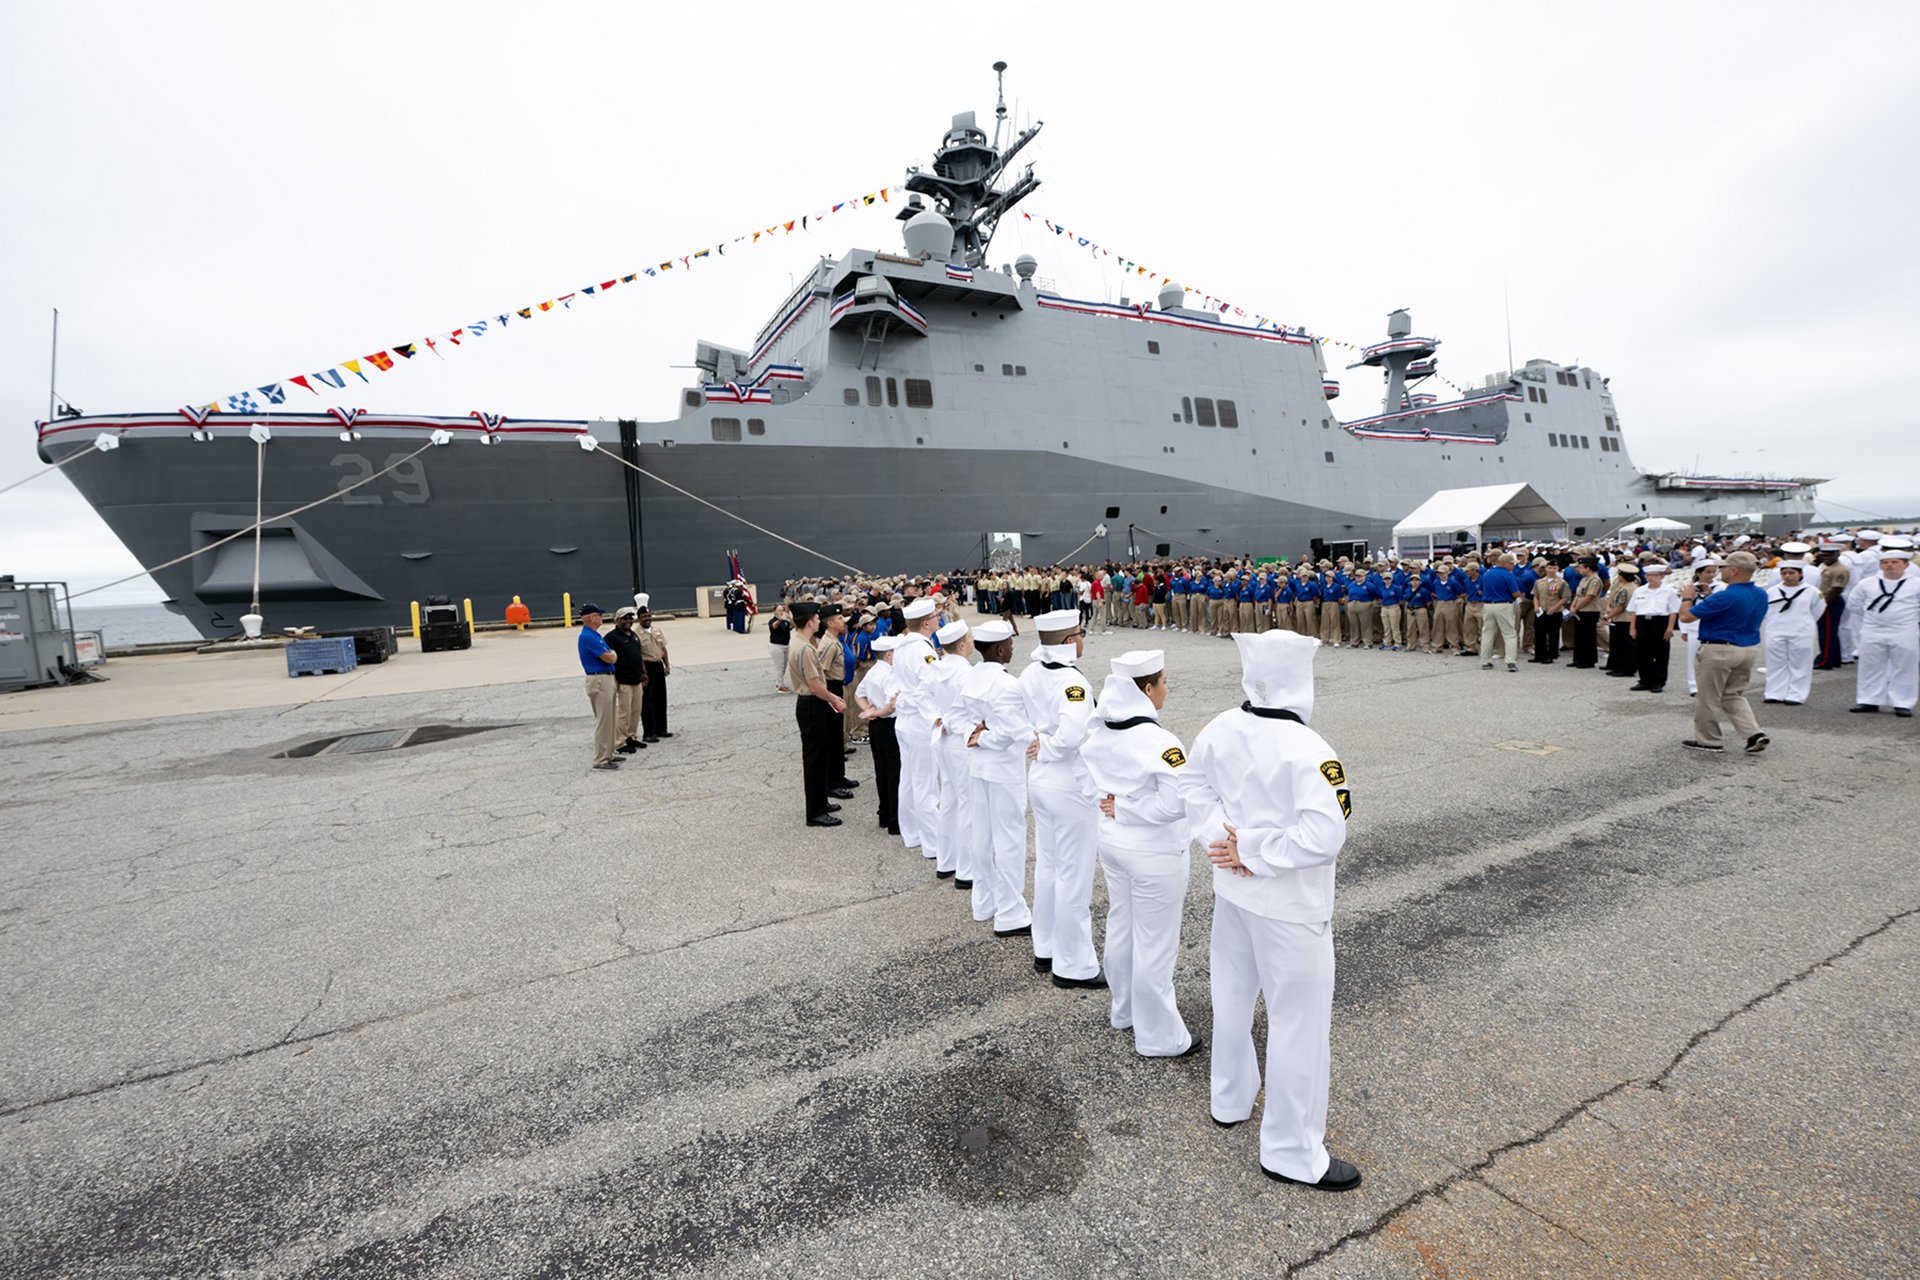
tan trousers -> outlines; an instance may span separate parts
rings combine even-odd
[[[1237,632],[1242,633],[1250,633],[1254,631],[1256,607],[1253,601],[1240,601],[1237,606]]]
[[[1380,614],[1383,641],[1391,648],[1398,648],[1404,645],[1405,633],[1404,629],[1405,609],[1400,604],[1380,605]]]
[[[1319,623],[1319,602],[1315,600],[1295,601],[1294,608],[1294,628],[1298,634],[1313,637],[1318,635]]]
[[[1514,607],[1518,629],[1518,641],[1521,648],[1529,653],[1533,652],[1534,638],[1534,612],[1530,603],[1517,602]]]
[[[1339,645],[1341,637],[1342,611],[1338,602],[1322,602],[1320,629],[1320,638],[1324,644]]]
[[[1464,602],[1461,625],[1461,643],[1459,648],[1462,653],[1477,650],[1477,642],[1482,630],[1484,614],[1484,602],[1468,600]]]
[[[1466,601],[1459,599],[1434,603],[1434,651],[1445,649],[1458,649],[1461,644],[1461,624]]]
[[[1694,711],[1694,738],[1707,745],[1720,745],[1722,741],[1721,719],[1730,721],[1740,745],[1760,730],[1746,692],[1761,652],[1759,645],[1745,647],[1723,644],[1701,644],[1694,662],[1697,690]]]
[[[843,723],[843,737],[849,741],[863,740],[868,736],[867,727],[869,723],[860,719],[858,703],[855,696],[858,685],[873,665],[873,660],[858,664],[854,677],[845,683]]]
[[[1407,608],[1407,649],[1416,651],[1429,646],[1431,626],[1430,607],[1424,606],[1416,608],[1411,607]]]
[[[1378,626],[1380,607],[1375,601],[1350,603],[1349,610],[1354,616],[1353,621],[1354,642],[1362,647],[1370,648],[1377,643]]]
[[[1256,634],[1263,634],[1272,628],[1272,601],[1255,603],[1255,616],[1254,629]]]
[[[627,740],[640,738],[639,732],[644,685],[617,683],[615,694],[615,747],[623,745]]]
[[[1495,647],[1504,647],[1504,660],[1510,664],[1517,662],[1516,622],[1512,608],[1496,604],[1483,610],[1481,629],[1479,635],[1479,654],[1483,662],[1492,661]]]
[[[1163,629],[1167,628],[1171,623],[1170,603],[1154,603],[1153,608],[1155,625]]]
[[[616,685],[612,673],[584,675],[587,696],[595,719],[593,764],[599,764],[611,759],[616,745]]]

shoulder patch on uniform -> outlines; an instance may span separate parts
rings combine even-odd
[[[923,657],[923,662],[927,664],[932,664],[938,661],[938,655],[933,653],[929,653]]]
[[[1337,788],[1346,782],[1346,777],[1342,764],[1336,758],[1319,764],[1318,768],[1329,784]]]
[[[1067,701],[1073,703],[1080,703],[1085,701],[1087,697],[1087,691],[1085,687],[1076,685],[1066,687],[1064,694]]]
[[[1337,788],[1336,795],[1344,818],[1350,818],[1352,809],[1351,790],[1344,788]]]
[[[1161,758],[1170,766],[1176,768],[1183,766],[1186,762],[1186,758],[1181,748],[1176,746],[1169,748],[1161,754]]]

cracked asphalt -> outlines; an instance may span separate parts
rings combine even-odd
[[[1023,946],[971,923],[963,898],[872,825],[870,780],[833,831],[800,826],[798,742],[755,635],[735,661],[675,670],[673,738],[611,775],[587,772],[589,728],[578,680],[522,671],[513,683],[0,734],[0,992],[0,1273],[8,1276],[1273,1275],[1327,1277],[1920,1275],[1920,855],[1911,818],[1918,741],[1909,721],[1848,716],[1852,674],[1818,674],[1809,706],[1759,709],[1775,745],[1756,758],[1685,753],[1690,703],[1563,668],[1513,675],[1449,657],[1322,651],[1316,725],[1342,753],[1356,796],[1339,891],[1330,1146],[1367,1173],[1358,1193],[1326,1197],[1262,1179],[1254,1131],[1209,1124],[1206,1060],[1138,1060],[1095,992],[1060,992],[1035,977]],[[1140,643],[1168,649],[1173,690],[1164,720],[1184,740],[1241,694],[1226,641],[1125,632],[1095,637],[1086,666]],[[312,737],[428,723],[502,728],[401,751],[288,760],[272,756]],[[1195,872],[1176,983],[1189,1024],[1205,1030],[1209,880]]]

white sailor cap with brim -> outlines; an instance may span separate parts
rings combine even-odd
[[[1165,669],[1164,650],[1136,650],[1124,653],[1112,659],[1110,663],[1113,674],[1133,679],[1147,677],[1161,672]]]
[[[920,597],[905,605],[902,611],[904,617],[908,620],[916,620],[924,618],[934,613],[936,609],[935,601],[928,597]]]
[[[889,634],[876,637],[870,644],[872,651],[879,653],[889,652],[897,648],[902,641],[902,637]]]
[[[1779,550],[1784,554],[1796,556],[1805,554],[1812,550],[1811,546],[1805,542],[1791,541],[1780,544]]]
[[[1670,565],[1660,561],[1651,561],[1643,566],[1642,571],[1646,575],[1659,574],[1665,574],[1670,571]]]
[[[943,645],[952,645],[969,634],[969,628],[966,622],[957,619],[937,629],[934,636]]]
[[[990,644],[1011,639],[1014,634],[1012,626],[1007,622],[996,620],[988,620],[973,627],[972,634],[977,644]]]
[[[1078,610],[1068,609],[1052,611],[1040,614],[1033,621],[1034,627],[1041,632],[1060,632],[1078,629],[1082,624]]]

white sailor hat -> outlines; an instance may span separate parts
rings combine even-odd
[[[1060,632],[1078,629],[1082,625],[1079,611],[1072,609],[1050,611],[1039,615],[1034,620],[1034,627],[1041,632]]]
[[[1669,572],[1670,566],[1662,561],[1655,560],[1649,562],[1643,566],[1642,572],[1649,575],[1656,574],[1664,574]]]
[[[1779,550],[1784,554],[1796,556],[1805,554],[1812,549],[1806,542],[1790,541],[1781,544]]]
[[[981,623],[973,629],[972,633],[976,642],[982,644],[990,644],[1013,638],[1014,633],[1013,628],[1009,623],[997,620],[989,620]]]
[[[1880,531],[1872,529],[1863,529],[1855,532],[1854,537],[1855,541],[1879,542],[1883,536]]]
[[[1888,535],[1880,541],[1880,546],[1883,551],[1890,549],[1912,551],[1915,546],[1914,538],[1904,535]]]
[[[648,611],[650,602],[650,593],[640,592],[636,592],[633,597],[637,611]]]
[[[1739,535],[1734,540],[1734,547],[1740,547],[1745,546],[1753,539],[1748,535]]]
[[[1113,674],[1136,679],[1153,675],[1164,670],[1164,650],[1136,650],[1124,653],[1110,660]]]
[[[943,645],[951,645],[968,635],[969,631],[968,625],[962,620],[957,619],[937,629],[935,633],[936,639]]]
[[[1913,550],[1909,548],[1896,548],[1883,545],[1878,554],[1878,558],[1882,560],[1896,559],[1909,561],[1913,559]]]
[[[1809,567],[1805,562],[1797,560],[1783,560],[1775,566],[1779,571],[1792,570],[1805,574]]]
[[[870,648],[875,652],[889,652],[897,648],[901,642],[901,637],[889,634],[876,637],[871,643]]]
[[[929,597],[919,597],[905,605],[902,611],[904,617],[909,620],[915,620],[927,617],[935,612],[936,606],[933,600]]]
[[[1829,552],[1834,552],[1843,551],[1847,549],[1844,541],[1830,539],[1822,541],[1818,550]]]

